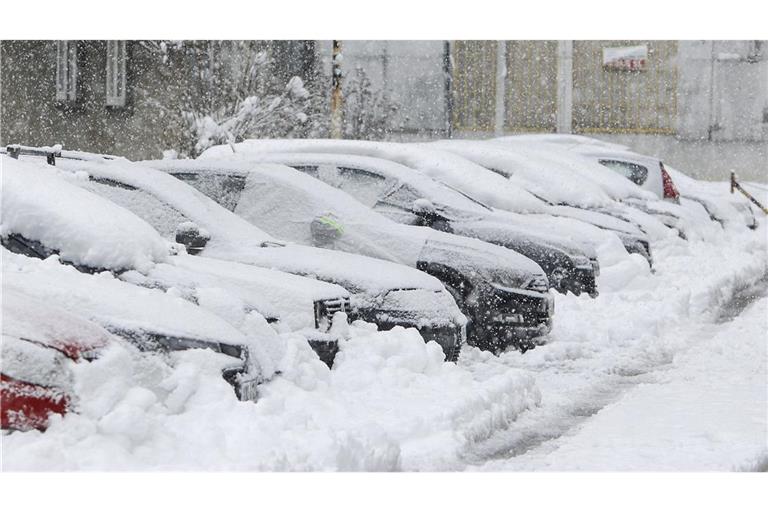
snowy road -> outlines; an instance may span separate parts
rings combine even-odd
[[[551,414],[539,414],[526,430],[499,434],[495,453],[490,454],[482,469],[525,469],[656,470],[749,469],[768,456],[766,444],[766,419],[765,342],[768,280],[763,279],[755,286],[747,287],[723,308],[717,322],[707,323],[691,333],[689,343],[692,350],[677,357],[675,362],[647,366],[634,375],[617,375],[585,390],[570,408]],[[680,460],[678,451],[685,451],[686,437],[693,438],[687,460]],[[734,390],[741,382],[751,372],[753,377],[746,389]],[[714,461],[711,454],[718,443],[721,449]],[[738,339],[734,333],[746,334],[747,339]],[[541,388],[545,376],[536,380]],[[737,364],[719,359],[737,359]],[[718,401],[726,408],[718,411]]]

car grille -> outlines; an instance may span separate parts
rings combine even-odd
[[[336,298],[334,299],[330,299],[315,301],[314,303],[315,315],[315,328],[322,329],[327,329],[330,327],[331,321],[335,313],[340,312],[350,313],[351,309],[350,298]]]
[[[547,278],[542,276],[538,276],[533,278],[526,284],[525,289],[538,292],[547,292],[549,288]]]

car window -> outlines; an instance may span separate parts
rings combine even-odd
[[[171,206],[145,191],[123,183],[112,180],[91,177],[87,182],[82,183],[82,187],[115,203],[129,210],[144,220],[157,230],[163,237],[174,239],[177,227],[184,222],[189,222],[188,218]]]
[[[378,200],[389,188],[389,184],[386,178],[378,174],[365,170],[347,167],[337,167],[337,183],[328,183],[354,197],[360,202],[369,207],[374,206]]]
[[[250,175],[247,180],[241,198],[233,212],[257,227],[283,239],[308,245],[312,243],[310,224],[313,219],[324,212],[321,206],[317,204],[313,197],[298,187],[292,187],[279,180],[274,180],[257,175]]]
[[[615,160],[603,159],[598,162],[612,170],[618,172],[636,184],[642,186],[648,178],[648,169],[644,166],[630,162]]]
[[[244,188],[246,180],[244,176],[239,175],[208,173],[209,172],[197,173],[182,173],[172,173],[173,176],[185,182],[212,199],[227,209],[234,212]]]
[[[314,178],[319,179],[318,166],[316,165],[292,165],[291,167]]]

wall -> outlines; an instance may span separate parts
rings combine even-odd
[[[78,102],[70,107],[55,104],[55,41],[1,41],[0,46],[0,79],[1,83],[0,106],[0,144],[19,143],[29,145],[48,145],[60,143],[66,148],[124,155],[135,159],[159,157],[163,149],[173,146],[178,129],[164,110],[158,107],[164,97],[177,93],[186,83],[181,72],[173,83],[158,79],[156,72],[158,64],[162,65],[155,56],[143,51],[135,44],[128,43],[128,107],[118,109],[106,107],[106,45],[104,41],[79,41],[78,46]]]

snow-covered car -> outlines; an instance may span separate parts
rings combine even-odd
[[[334,313],[348,310],[350,293],[340,286],[279,271],[244,264],[188,255],[179,245],[165,240],[148,224],[126,209],[72,184],[63,178],[72,175],[59,173],[52,167],[40,163],[8,161],[4,167],[2,244],[12,251],[41,259],[57,254],[66,262],[86,272],[112,272],[121,280],[142,286],[170,291],[224,318],[237,328],[247,333],[253,320],[251,311],[264,317],[277,332],[300,332],[327,365],[331,365],[338,346],[337,336],[329,334]]]
[[[545,201],[556,211],[562,211],[569,215],[585,218],[596,224],[626,231],[636,227],[653,239],[666,238],[670,228],[676,229],[684,239],[689,228],[682,219],[685,213],[659,201],[654,196],[589,158],[574,153],[554,144],[521,142],[512,137],[501,140],[482,141],[460,140],[437,141],[428,145],[449,151],[503,176]]]
[[[66,414],[77,404],[70,365],[97,358],[99,351],[112,340],[112,335],[96,324],[54,305],[49,301],[40,301],[28,296],[14,287],[3,284],[2,341],[0,349],[0,425],[2,429],[26,430],[47,428],[50,414]]]
[[[242,400],[255,400],[258,395],[257,387],[274,373],[268,345],[277,346],[280,342],[276,333],[268,327],[266,321],[256,322],[257,313],[252,313],[254,326],[247,336],[220,317],[184,299],[156,289],[148,289],[123,282],[108,272],[90,274],[81,272],[69,265],[61,264],[58,255],[42,260],[11,252],[2,247],[3,291],[17,290],[38,301],[50,303],[93,322],[144,351],[166,352],[198,348],[207,349],[227,356],[221,366],[222,375],[234,388],[236,395]]]
[[[625,177],[640,187],[652,193],[658,198],[684,204],[689,200],[702,206],[711,219],[723,224],[734,221],[743,223],[752,230],[759,225],[751,207],[745,201],[728,197],[723,189],[713,190],[710,184],[702,183],[687,176],[681,172],[670,168],[659,158],[634,152],[626,149],[620,149],[591,144],[579,144],[572,146],[567,146],[569,150],[592,159]],[[680,183],[679,188],[675,183]]]
[[[559,224],[555,218],[580,221],[581,225],[571,222],[562,222],[562,231],[554,231],[584,244],[595,243],[596,232],[583,224],[590,224],[605,231],[609,231],[620,239],[628,252],[641,254],[651,265],[650,245],[646,236],[636,225],[606,214],[567,206],[551,205],[519,185],[480,165],[447,151],[419,144],[410,144],[346,140],[310,139],[250,139],[237,144],[215,146],[206,150],[198,159],[219,158],[235,155],[240,158],[269,153],[322,153],[351,154],[385,159],[419,171],[434,179],[441,181],[484,203],[501,210],[533,215],[532,220],[545,221],[550,227]]]
[[[339,285],[351,293],[349,301],[329,301],[320,305],[331,317],[337,312],[347,312],[350,318],[366,320],[386,329],[396,325],[416,328],[427,341],[434,340],[442,347],[447,359],[456,360],[466,336],[466,318],[439,280],[419,270],[378,259],[284,242],[269,235],[191,187],[163,172],[122,159],[110,160],[79,155],[80,159],[64,158],[57,159],[55,168],[65,172],[71,183],[114,202],[141,218],[164,237],[182,243],[191,254],[281,271]],[[115,251],[126,243],[117,243]]]
[[[498,350],[511,346],[526,350],[542,342],[551,329],[554,304],[545,275],[536,263],[514,251],[478,240],[417,226],[400,225],[370,209],[349,195],[308,175],[283,165],[222,159],[218,160],[169,160],[149,162],[145,164],[169,173],[214,198],[226,197],[228,208],[259,227],[293,242],[380,258],[418,268],[438,278],[452,294],[470,322],[467,327],[467,341],[483,349]]]
[[[425,226],[438,230],[478,239],[514,250],[537,263],[546,272],[551,287],[562,293],[571,292],[578,295],[583,292],[597,296],[596,276],[599,272],[599,265],[593,244],[576,244],[565,237],[551,234],[530,217],[510,212],[496,210],[449,186],[415,170],[387,160],[363,156],[325,153],[267,153],[248,157],[254,161],[275,162],[290,166],[347,193],[375,211],[401,224]]]

